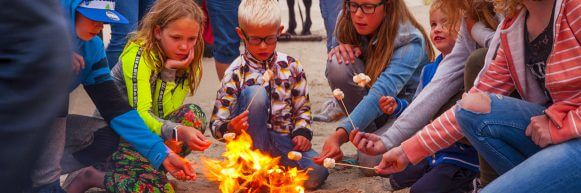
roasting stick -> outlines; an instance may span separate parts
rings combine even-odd
[[[336,99],[340,101],[346,113],[351,124],[353,128],[353,129],[357,128],[354,124],[350,116],[350,114],[344,103],[343,99],[345,95],[344,95],[343,91],[337,88],[338,89],[333,90],[333,95]]]
[[[375,170],[374,168],[357,165],[350,164],[344,163],[335,163],[335,160],[331,158],[326,158],[324,162],[324,166],[327,168],[334,168],[335,165],[339,165],[344,166],[353,167],[365,169]],[[300,152],[294,151],[290,151],[287,155],[287,156],[290,160],[297,161],[301,159],[302,159],[302,155]],[[307,159],[311,159],[312,161],[312,158],[305,158]]]
[[[268,69],[269,70],[266,70],[262,77],[263,81],[260,86],[262,87],[267,82],[269,82],[274,75],[274,72],[272,70]],[[246,111],[247,111],[253,102],[258,93],[259,92],[256,92],[251,99],[251,100],[247,106],[245,110]]]

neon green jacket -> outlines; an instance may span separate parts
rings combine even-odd
[[[131,42],[124,50],[120,57],[119,63],[112,69],[112,74],[120,89],[125,92],[130,105],[135,108],[140,116],[151,130],[165,139],[170,139],[172,133],[172,129],[179,124],[167,120],[167,116],[183,105],[183,101],[190,91],[189,82],[187,79],[187,73],[178,77],[176,75],[176,70],[163,69],[160,73],[153,69],[153,65],[148,65],[140,47],[137,43]]]

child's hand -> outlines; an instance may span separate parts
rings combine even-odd
[[[232,119],[228,125],[228,130],[233,132],[235,133],[239,133],[243,130],[247,130],[249,126],[248,123],[248,117],[249,111],[244,111],[244,112]]]
[[[311,150],[311,142],[307,138],[303,136],[298,135],[292,138],[292,142],[294,145],[293,151],[299,151],[304,152],[309,150],[310,148]]]
[[[339,44],[341,45],[337,46],[331,50],[328,54],[328,60],[331,60],[334,55],[337,59],[338,63],[342,64],[344,60],[345,64],[354,63],[356,58],[360,56],[361,54],[361,50],[359,47],[347,44]]]
[[[196,176],[196,174],[189,161],[181,157],[175,153],[174,152],[170,152],[166,158],[162,163],[163,167],[173,176],[177,179],[180,180],[195,180]]]
[[[359,131],[359,129],[354,129],[350,134],[349,139],[352,144],[360,151],[368,155],[373,155],[373,156],[381,154],[386,152],[387,150],[385,146],[378,135],[371,133],[367,133]]]
[[[212,142],[208,141],[202,133],[196,129],[192,127],[184,126],[178,126],[178,134],[179,140],[184,142],[188,145],[191,150],[196,151],[203,151],[209,147],[210,147],[211,143]]]
[[[85,64],[83,56],[82,56],[75,52],[73,52],[72,60],[73,64],[72,67],[75,74],[78,74],[81,70],[85,68]]]
[[[407,157],[407,156],[401,147],[396,147],[383,154],[382,159],[378,166],[375,166],[376,172],[376,173],[380,174],[385,175],[396,173],[403,171],[408,165],[410,162]]]
[[[165,68],[172,69],[186,69],[192,61],[194,57],[194,49],[192,48],[189,53],[187,57],[183,60],[178,60],[168,59],[165,63]]]
[[[389,96],[382,96],[379,101],[379,104],[380,108],[385,114],[389,115],[393,114],[393,113],[397,107],[398,106],[397,103],[393,97]]]

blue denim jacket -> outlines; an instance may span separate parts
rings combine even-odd
[[[384,114],[379,107],[379,100],[381,96],[378,96],[375,91],[383,96],[390,96],[411,101],[419,82],[421,71],[424,65],[429,62],[428,55],[426,51],[426,41],[419,30],[409,23],[403,23],[399,26],[398,35],[394,40],[395,48],[389,64],[383,71],[371,87],[374,91],[365,96],[351,113],[351,118],[356,127],[361,128],[366,128],[377,118]],[[339,128],[344,128],[349,133],[354,129],[346,118],[340,123]]]

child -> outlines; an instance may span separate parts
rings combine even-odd
[[[158,0],[144,18],[138,30],[130,40],[120,57],[119,64],[114,66],[111,73],[116,84],[127,99],[130,105],[135,108],[149,129],[154,133],[161,136],[175,153],[179,153],[183,156],[187,155],[191,150],[202,151],[212,145],[203,135],[206,123],[205,115],[199,106],[192,104],[182,105],[186,96],[195,92],[201,78],[202,69],[201,62],[204,44],[202,33],[205,18],[201,9],[192,0]],[[112,159],[114,166],[111,172],[105,173],[103,178],[97,180],[105,183],[105,187],[108,191],[123,190],[139,192],[145,191],[140,187],[148,187],[146,191],[161,192],[170,192],[174,189],[169,182],[164,171],[151,166],[146,158],[136,153],[134,148],[123,142],[120,148],[113,154]],[[183,179],[192,179],[196,176],[172,173]],[[103,173],[92,168],[87,173]],[[169,143],[175,143],[180,145],[169,145]]]
[[[63,112],[51,129],[51,135],[42,156],[32,177],[35,188],[30,192],[65,192],[60,188],[59,178],[61,174],[61,160],[63,174],[80,168],[102,162],[114,152],[119,142],[118,134],[133,146],[140,154],[148,159],[151,166],[157,168],[162,165],[174,173],[191,173],[189,162],[176,155],[164,144],[160,137],[151,133],[137,113],[122,99],[111,78],[105,55],[103,41],[97,36],[103,27],[103,23],[126,23],[126,18],[114,11],[115,1],[85,0],[62,0],[61,4],[66,16],[70,18],[73,41],[75,46],[74,63],[78,73],[71,86],[71,91],[83,83],[84,89],[91,98],[105,120],[78,115],[68,115],[68,106],[62,108]],[[63,152],[67,141],[67,153]]]
[[[433,156],[425,159],[416,165],[411,166],[399,173],[393,174],[390,177],[391,186],[396,190],[411,187],[411,192],[466,192],[470,190],[472,181],[479,173],[477,151],[471,146],[457,142],[452,146],[438,152]],[[441,60],[452,51],[456,38],[458,25],[452,26],[456,28],[449,31],[448,18],[460,16],[452,13],[444,13],[440,8],[442,0],[437,0],[432,5],[430,9],[430,38],[435,47],[442,53],[431,63],[426,65],[423,69],[422,74],[416,95],[421,92],[424,87],[428,85],[435,73]],[[389,96],[385,96],[380,99],[380,106],[383,112],[389,115],[399,116],[407,106],[407,101]]]
[[[307,83],[305,74],[299,62],[286,54],[275,51],[278,37],[282,30],[280,15],[276,1],[268,0],[244,0],[239,7],[238,18],[240,25],[237,29],[237,33],[243,41],[246,49],[245,53],[236,59],[227,70],[218,93],[210,124],[214,138],[220,139],[227,132],[238,132],[245,130],[252,136],[254,147],[275,156],[281,156],[281,165],[297,167],[301,169],[313,168],[309,173],[309,179],[305,184],[306,189],[316,189],[323,183],[328,175],[327,169],[314,163],[311,158],[317,156],[316,152],[311,149],[311,141],[312,136],[310,106]],[[303,152],[303,158],[297,162],[289,160],[286,156],[290,150]],[[262,77],[267,70],[274,72],[273,77],[265,82]]]

